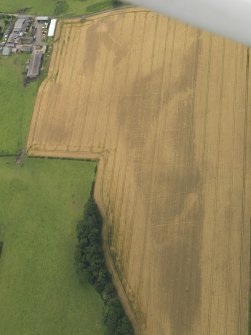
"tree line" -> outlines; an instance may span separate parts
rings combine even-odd
[[[101,296],[104,303],[104,321],[106,328],[105,335],[133,335],[134,331],[132,326],[120,303],[116,289],[106,265],[102,243],[102,217],[93,197],[93,191],[91,194],[86,205],[85,204],[83,219],[77,224],[77,239],[78,241],[75,256],[75,263],[76,269],[81,281],[84,281],[87,276],[88,282],[92,284]]]

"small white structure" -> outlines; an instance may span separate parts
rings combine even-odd
[[[50,24],[48,32],[48,37],[53,37],[55,33],[57,21],[57,19],[52,19],[50,23]]]
[[[9,56],[10,55],[12,50],[10,50],[12,49],[8,47],[4,47],[2,51],[2,55],[5,56]]]

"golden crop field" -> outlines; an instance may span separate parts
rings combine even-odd
[[[30,131],[27,148],[30,155],[79,158],[99,158],[99,164],[95,192],[95,196],[105,218],[106,225],[104,235],[107,258],[125,306],[139,334],[150,335],[248,335],[248,309],[251,185],[251,91],[248,84],[250,78],[248,49],[241,45],[142,9],[125,9],[91,17],[83,21],[63,21],[58,28],[48,76],[40,88],[37,98]]]

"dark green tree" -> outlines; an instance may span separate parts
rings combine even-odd
[[[105,335],[132,335],[134,334],[132,326],[122,307],[110,274],[106,265],[102,243],[102,217],[96,204],[93,197],[93,189],[90,198],[85,206],[83,218],[77,225],[77,238],[78,242],[75,253],[75,262],[76,270],[79,275],[80,280],[83,282],[87,279],[89,283],[91,283],[100,294],[104,302],[104,322],[106,326]]]
[[[112,4],[114,7],[118,7],[122,5],[124,3],[120,0],[112,0]]]

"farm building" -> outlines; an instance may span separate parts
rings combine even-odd
[[[48,33],[48,37],[53,37],[55,33],[55,32],[57,21],[56,19],[52,19],[50,24]]]
[[[16,22],[15,23],[13,30],[14,33],[18,33],[18,34],[22,32],[23,30],[24,25],[26,21],[26,18],[18,18]]]
[[[28,67],[27,76],[28,78],[33,79],[37,78],[39,74],[42,61],[43,54],[40,52],[34,51],[36,52],[33,52],[31,57],[30,60]]]
[[[9,37],[6,44],[7,47],[14,48],[16,45],[16,40],[18,36],[18,34],[14,32],[12,32],[9,36]]]
[[[49,17],[47,16],[38,16],[36,19],[37,22],[40,23],[45,23],[49,21]]]
[[[8,47],[4,47],[2,53],[3,56],[9,56],[11,53],[11,49]]]
[[[33,46],[31,45],[18,45],[16,48],[16,52],[25,53],[31,53],[33,49]]]
[[[27,16],[28,17],[19,17],[16,21],[13,29],[13,33],[15,33],[19,35],[23,34],[27,29],[30,23],[31,18]]]
[[[16,39],[16,43],[19,44],[32,44],[34,42],[34,38],[30,36],[22,36],[24,37],[19,37]]]

